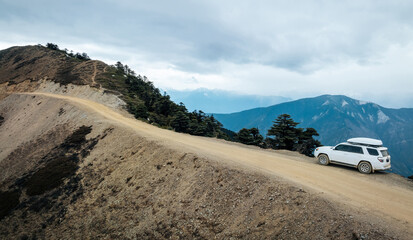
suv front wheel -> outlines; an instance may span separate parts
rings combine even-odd
[[[370,174],[372,172],[372,168],[370,163],[368,162],[360,162],[358,166],[359,173],[360,172],[366,174]]]
[[[328,156],[325,154],[320,154],[318,157],[318,162],[322,165],[328,165],[330,161]]]

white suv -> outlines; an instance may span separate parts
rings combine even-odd
[[[327,165],[331,163],[354,167],[358,168],[359,172],[368,174],[377,170],[386,170],[391,168],[390,157],[386,148],[382,146],[383,144],[381,140],[366,138],[354,138],[346,140],[347,142],[338,144],[334,147],[328,146],[319,147],[314,151],[314,155],[322,165]]]

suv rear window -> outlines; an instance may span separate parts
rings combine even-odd
[[[382,153],[383,157],[385,157],[389,155],[387,150],[381,150],[380,152]]]
[[[379,154],[377,150],[375,149],[367,148],[369,154],[374,156],[378,156]]]

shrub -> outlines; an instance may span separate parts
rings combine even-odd
[[[19,203],[20,192],[16,191],[8,191],[4,192],[0,191],[0,220],[2,219],[10,213]]]
[[[73,157],[61,156],[45,164],[47,165],[40,169],[29,178],[26,184],[27,189],[26,193],[30,196],[38,195],[42,194],[47,191],[55,188],[59,186],[63,183],[63,179],[74,175],[77,168],[77,163],[76,165],[77,158]]]

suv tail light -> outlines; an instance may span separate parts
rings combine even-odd
[[[378,157],[377,159],[381,162],[383,163],[386,158],[382,157]]]

